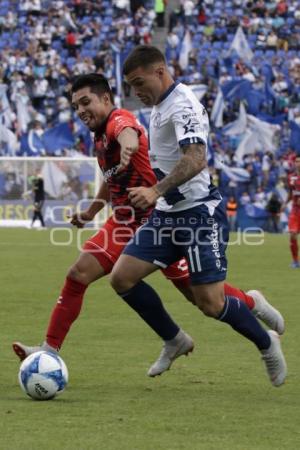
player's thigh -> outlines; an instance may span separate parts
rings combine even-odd
[[[114,266],[110,277],[110,281],[113,288],[118,292],[124,292],[130,289],[141,280],[152,273],[158,270],[158,266],[150,262],[142,260],[130,255],[125,254],[121,254],[118,260]]]
[[[157,266],[158,268],[165,269],[175,262],[181,259],[181,254],[173,243],[172,236],[173,227],[166,222],[168,218],[165,214],[160,211],[154,210],[149,218],[147,223],[140,227],[136,232],[133,238],[124,249],[123,254],[135,257],[139,260],[147,262]]]
[[[177,288],[186,299],[195,305],[195,301],[193,293],[191,289],[189,271],[187,262],[185,258],[181,258],[180,260],[172,264],[165,269],[161,269],[161,271],[166,278],[173,283],[176,288]]]
[[[219,282],[201,284],[197,285],[191,285],[191,290],[192,290],[196,305],[202,310],[204,314],[213,317],[218,318],[224,307],[224,281],[217,281]]]
[[[114,265],[127,244],[134,234],[135,233],[136,225],[132,224],[128,226],[115,222],[113,217],[111,217],[98,232],[86,241],[83,247],[83,252],[92,255],[97,260],[99,264],[104,270],[104,274],[110,273]]]
[[[226,251],[228,240],[228,224],[225,209],[220,205],[215,208],[208,209],[204,204],[189,211],[186,215],[186,223],[187,229],[181,234],[181,230],[178,231],[178,240],[182,240],[185,257],[187,261],[192,285],[198,285],[215,283],[226,280],[227,266]]]
[[[296,238],[298,233],[300,233],[300,214],[295,213],[297,212],[292,211],[289,216],[288,225],[289,232],[292,238]]]

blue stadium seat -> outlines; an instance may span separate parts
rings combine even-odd
[[[292,17],[288,17],[286,20],[289,27],[292,27],[295,23],[295,19]]]
[[[106,16],[105,18],[104,16],[103,25],[111,26],[113,18],[110,16]]]
[[[74,57],[69,57],[66,59],[66,63],[69,68],[72,68],[76,62],[76,58]]]
[[[270,57],[271,59],[274,55],[275,57],[276,52],[275,50],[269,49],[265,51],[265,56],[269,58]]]
[[[264,55],[264,51],[260,49],[256,49],[254,53],[256,57],[257,56],[258,57],[262,57]]]

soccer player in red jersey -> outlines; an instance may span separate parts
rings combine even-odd
[[[291,266],[293,268],[300,268],[299,258],[298,243],[297,238],[300,231],[300,156],[295,157],[295,169],[294,173],[290,174],[288,178],[289,192],[288,202],[292,199],[292,208],[289,217],[288,225],[290,236],[290,248],[293,260]]]
[[[84,295],[89,284],[111,272],[112,268],[123,250],[138,228],[151,213],[152,208],[145,209],[133,208],[128,197],[127,188],[138,186],[149,187],[156,183],[156,178],[151,168],[148,153],[148,143],[144,128],[139,123],[133,114],[123,109],[117,109],[114,105],[112,93],[106,79],[100,74],[87,74],[77,78],[72,87],[72,105],[79,117],[95,135],[95,150],[99,165],[103,175],[103,181],[95,198],[87,210],[72,215],[71,223],[81,229],[85,223],[93,220],[96,214],[105,206],[108,201],[112,203],[113,214],[99,231],[84,244],[83,251],[76,262],[70,267],[62,290],[52,313],[44,344],[38,347],[30,347],[17,342],[13,344],[14,351],[21,359],[38,350],[59,351],[71,326],[80,313]],[[251,296],[235,287],[225,284],[225,294],[234,296],[242,301],[267,324],[282,333],[284,329],[283,318],[264,298],[258,291],[250,291]],[[162,316],[173,329],[176,325],[160,302],[148,306],[144,299],[136,305],[130,305],[153,330],[164,340],[169,340],[153,315]],[[189,275],[185,259],[163,270],[163,272],[185,296],[188,300],[194,303],[192,293],[189,287]],[[193,349],[193,340],[181,330],[186,339],[187,346],[184,350],[186,354]]]

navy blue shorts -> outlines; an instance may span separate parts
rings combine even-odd
[[[164,268],[185,257],[188,263],[189,271],[192,285],[210,283],[225,280],[227,269],[226,249],[229,235],[227,217],[222,203],[212,210],[210,215],[207,205],[202,205],[183,211],[171,213],[160,211],[155,209],[144,225],[138,229],[135,235],[125,248],[123,253],[154,264],[160,267]]]

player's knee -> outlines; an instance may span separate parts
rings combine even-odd
[[[201,296],[201,297],[197,303],[197,305],[204,315],[215,318],[219,317],[224,307],[224,297],[223,295],[213,296],[213,297],[208,294]]]
[[[116,292],[118,293],[122,293],[127,291],[132,288],[134,284],[126,274],[125,271],[121,270],[113,270],[110,277],[110,281],[111,285]]]
[[[196,302],[194,294],[192,289],[190,285],[188,284],[189,282],[189,280],[186,284],[184,279],[183,283],[182,280],[171,280],[174,285],[184,296],[188,301],[195,305],[196,305]]]
[[[73,280],[79,282],[83,284],[89,284],[89,279],[87,272],[81,268],[80,264],[74,263],[69,269],[67,276]]]

